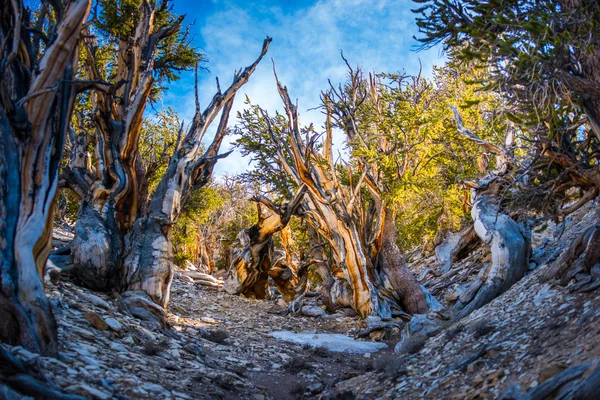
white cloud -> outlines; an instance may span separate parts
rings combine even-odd
[[[323,117],[319,111],[306,111],[319,105],[319,92],[328,87],[328,78],[335,84],[344,81],[346,74],[346,67],[340,56],[341,49],[352,65],[360,64],[365,71],[376,71],[417,73],[421,58],[425,75],[429,75],[433,64],[440,63],[437,50],[419,53],[410,50],[416,43],[411,37],[417,33],[413,15],[409,9],[415,5],[408,0],[321,0],[309,7],[292,11],[272,6],[270,1],[253,3],[213,0],[213,12],[192,28],[202,44],[203,51],[207,54],[209,73],[202,74],[200,84],[201,104],[207,105],[215,91],[214,77],[219,76],[223,88],[229,84],[234,70],[247,66],[255,59],[266,36],[274,37],[269,52],[248,82],[237,95],[232,114],[243,109],[245,94],[255,103],[272,112],[282,107],[275,85],[270,58],[274,59],[280,80],[287,86],[292,97],[298,98],[303,123],[314,122],[317,127],[323,123]],[[174,107],[189,122],[194,111],[193,76],[187,76],[177,83],[164,102]],[[217,175],[240,172],[247,168],[248,163],[237,152],[224,159],[220,160],[215,169]],[[229,137],[221,150],[228,150],[234,138]],[[179,10],[192,15],[192,10]],[[230,126],[236,122],[232,117]]]

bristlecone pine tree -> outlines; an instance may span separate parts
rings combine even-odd
[[[217,81],[218,91],[204,111],[200,110],[197,99],[195,116],[187,133],[180,132],[172,157],[151,199],[147,199],[148,169],[144,170],[139,155],[139,141],[144,110],[157,84],[157,78],[190,65],[178,58],[191,56],[181,49],[186,48],[185,35],[173,46],[173,38],[179,34],[182,18],[159,18],[163,25],[155,26],[158,14],[165,13],[166,1],[158,7],[145,1],[137,9],[131,31],[134,40],[118,40],[115,83],[109,92],[94,91],[92,100],[96,135],[94,172],[80,166],[71,169],[64,179],[71,181],[67,186],[83,185],[79,192],[84,193],[75,229],[75,238],[71,246],[75,273],[85,285],[98,291],[115,291],[123,293],[123,299],[134,315],[163,323],[173,274],[172,228],[193,191],[206,184],[218,159],[227,155],[217,155],[227,130],[227,122],[235,94],[247,81],[266,52],[271,39],[265,40],[261,53],[255,62],[235,75],[232,84],[222,93]],[[98,73],[97,48],[91,38],[86,44],[85,74],[95,77]],[[219,112],[222,112],[217,132],[211,144],[203,151],[202,139]],[[165,53],[165,48],[174,50]]]
[[[504,112],[519,127],[521,138],[528,150],[527,157],[513,159],[513,177],[506,175],[512,187],[501,196],[510,195],[513,208],[537,209],[561,218],[577,210],[600,195],[600,104],[598,86],[600,82],[600,3],[595,0],[560,0],[483,2],[475,0],[414,0],[422,6],[416,10],[423,48],[442,43],[455,63],[474,63],[490,69],[490,75],[482,80],[487,87],[506,94]],[[558,259],[546,273],[547,278],[567,275],[567,281],[578,272],[589,272],[597,263],[600,245],[600,223],[596,223],[574,241],[569,255]],[[571,266],[577,259],[577,267],[570,270]]]
[[[77,92],[97,83],[74,81],[75,71],[82,26],[87,20],[92,0],[74,0],[65,2],[51,2],[35,16],[18,1],[0,1],[0,129],[0,321],[0,341],[23,346],[30,350],[44,354],[55,354],[57,350],[57,329],[55,320],[43,289],[43,277],[48,256],[51,250],[52,224],[59,165],[75,99]]]
[[[318,136],[311,129],[305,130],[306,140],[302,137],[297,108],[291,101],[287,90],[277,79],[277,86],[286,111],[287,121],[281,125],[281,115],[272,120],[265,111],[258,109],[261,115],[258,129],[266,131],[274,149],[275,161],[283,180],[290,180],[297,188],[296,195],[290,203],[281,208],[268,201],[262,202],[277,215],[281,215],[283,210],[291,211],[306,218],[315,231],[329,243],[333,260],[331,276],[334,280],[326,297],[334,307],[352,307],[360,316],[377,315],[387,319],[395,312],[424,313],[428,308],[425,293],[407,269],[402,255],[395,242],[396,234],[392,211],[387,207],[382,195],[384,188],[370,170],[371,165],[360,160],[355,164],[361,177],[355,182],[350,180],[349,184],[342,184],[333,158],[332,143],[331,100],[324,100],[324,106],[328,113],[326,135],[322,151],[315,150],[315,142]],[[265,276],[273,266],[268,264],[260,265],[257,260],[268,260],[250,246],[244,246],[249,257],[233,259],[225,288],[231,293],[241,293],[245,287],[251,287],[257,276]],[[265,235],[267,224],[259,222],[256,226],[243,232],[247,237],[242,243],[264,243]],[[362,200],[361,190],[367,186],[374,199],[372,205]],[[354,171],[349,170],[347,175],[352,176]],[[298,198],[305,190],[307,195]],[[269,248],[264,245],[257,250]],[[355,132],[345,132],[350,136]],[[282,228],[279,222],[277,228]]]

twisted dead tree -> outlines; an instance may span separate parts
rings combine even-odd
[[[77,91],[95,83],[74,81],[78,43],[91,6],[90,0],[74,0],[65,2],[53,2],[40,10],[36,17],[18,1],[3,1],[0,5],[0,147],[0,317],[0,341],[23,346],[30,350],[44,354],[55,354],[57,350],[56,322],[44,292],[42,279],[51,247],[52,224],[59,165]]]
[[[474,230],[478,237],[490,248],[492,259],[490,265],[482,270],[478,277],[465,289],[461,291],[456,303],[451,310],[454,318],[460,319],[486,304],[507,290],[523,277],[528,268],[530,244],[528,235],[524,226],[513,219],[503,210],[500,197],[507,181],[507,177],[513,158],[511,151],[512,143],[512,136],[510,132],[507,138],[507,142],[504,148],[483,140],[464,126],[458,110],[450,105],[455,117],[459,133],[468,139],[480,145],[491,152],[496,156],[496,168],[476,183],[472,182],[467,183],[473,189],[471,214],[474,221]]]
[[[173,275],[173,257],[171,239],[171,231],[192,193],[208,183],[216,162],[231,153],[218,154],[221,144],[227,133],[227,125],[230,112],[236,92],[246,83],[268,50],[272,38],[266,38],[260,53],[255,62],[235,75],[232,84],[222,93],[220,88],[204,111],[200,113],[200,106],[196,104],[196,116],[180,146],[170,160],[168,167],[150,201],[147,214],[137,219],[131,231],[125,239],[127,248],[123,271],[124,287],[128,291],[123,295],[130,301],[136,292],[137,302],[142,295],[165,309],[168,305],[170,286]],[[206,151],[202,152],[202,138],[220,111],[221,117],[215,136]]]
[[[227,122],[236,92],[246,83],[267,51],[272,39],[266,38],[259,56],[254,63],[241,72],[236,74],[230,87],[223,93],[219,90],[204,112],[200,113],[198,104],[194,121],[180,148],[175,153],[150,202],[147,215],[137,219],[131,232],[126,238],[127,252],[123,271],[127,288],[124,296],[126,303],[134,301],[139,304],[142,298],[149,299],[164,308],[167,307],[173,272],[173,258],[170,234],[171,230],[192,192],[207,184],[218,159],[225,157],[231,152],[218,155],[219,147],[227,133]],[[221,119],[214,139],[206,151],[202,153],[202,140],[208,128],[222,108]]]
[[[354,69],[342,55],[349,71],[349,80],[345,87],[336,88],[330,84],[330,90],[322,95],[324,108],[327,114],[327,126],[330,131],[332,124],[344,132],[351,147],[355,150],[354,159],[362,173],[348,201],[349,209],[356,208],[359,212],[355,217],[364,233],[363,247],[368,250],[368,255],[373,261],[370,274],[376,277],[384,289],[383,296],[392,296],[395,303],[400,303],[409,314],[423,313],[429,310],[425,294],[413,275],[408,270],[405,258],[398,246],[394,204],[386,194],[393,192],[390,183],[401,180],[406,171],[409,159],[409,152],[398,153],[398,144],[391,141],[392,135],[386,134],[380,126],[382,104],[379,95],[379,81],[370,74],[368,81],[364,78],[360,68]],[[386,157],[396,166],[386,169],[380,158],[376,160],[360,154],[366,150],[376,151],[382,159]],[[376,118],[370,123],[361,121],[361,107],[367,103]],[[360,188],[363,183],[373,199],[369,201],[361,195]]]
[[[295,291],[290,292],[289,283],[293,275],[289,267],[282,262],[285,257],[280,254],[274,259],[273,250],[272,236],[286,227],[292,216],[296,214],[306,192],[306,187],[301,186],[290,202],[280,205],[273,202],[265,196],[258,196],[252,199],[257,202],[258,221],[255,225],[240,232],[237,239],[242,247],[234,251],[233,258],[225,282],[224,288],[230,294],[242,294],[247,297],[262,299],[269,298],[268,279],[270,275],[284,297],[290,299]],[[266,214],[262,211],[262,205],[271,211]]]

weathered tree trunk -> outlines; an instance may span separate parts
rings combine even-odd
[[[386,209],[382,237],[382,247],[379,253],[380,274],[384,283],[384,287],[389,288],[395,298],[409,314],[418,314],[427,312],[428,308],[424,293],[416,279],[409,271],[403,254],[398,247],[396,241],[397,235],[394,216],[392,210]]]
[[[80,205],[74,239],[71,247],[74,269],[78,277],[85,286],[93,290],[101,291],[118,290],[122,277],[120,273],[123,261],[124,238],[116,220],[112,204],[106,204],[103,210],[98,210],[90,199],[84,199]]]
[[[36,22],[40,29],[49,25],[49,35],[43,51],[39,48],[39,38],[30,29],[30,16],[21,2],[1,2],[0,7],[0,41],[2,45],[0,51],[0,214],[0,341],[21,345],[32,351],[55,355],[57,348],[56,323],[43,289],[43,275],[51,247],[53,213],[60,161],[78,85],[66,83],[73,80],[81,27],[87,18],[92,2],[88,0],[74,0],[63,10],[59,4],[52,4],[54,15],[46,20],[46,10],[41,11]]]
[[[305,194],[305,187],[301,187],[292,200],[283,206],[276,205],[263,197],[256,198],[259,218],[257,223],[251,227],[243,230],[238,235],[238,240],[242,248],[234,250],[233,259],[229,268],[224,287],[228,294],[242,294],[247,297],[253,297],[259,299],[264,299],[269,297],[268,282],[269,271],[272,264],[272,235],[282,230],[297,211]],[[284,273],[281,265],[275,265],[276,269],[270,273],[276,278]],[[269,215],[263,215],[261,203],[268,205],[271,211]]]
[[[492,259],[483,276],[483,280],[475,284],[482,286],[472,292],[472,297],[457,301],[455,318],[460,319],[486,304],[507,290],[522,278],[527,270],[529,254],[528,247],[529,242],[524,235],[519,224],[507,215],[501,212],[496,202],[484,194],[477,197],[473,205],[471,213],[474,220],[475,231],[479,238],[490,247]]]
[[[512,157],[510,151],[485,141],[463,126],[461,118],[456,108],[452,107],[460,134],[472,141],[495,153],[497,160],[497,168],[476,184],[471,184],[474,188],[474,201],[471,212],[474,222],[474,230],[478,237],[489,246],[492,254],[492,262],[471,284],[458,299],[451,312],[456,319],[462,318],[486,304],[507,290],[523,277],[528,267],[530,242],[524,227],[522,227],[503,211],[498,203],[498,196],[502,183],[496,182],[499,176],[505,175],[510,167]]]
[[[198,104],[194,120],[180,147],[169,161],[169,165],[155,192],[148,208],[148,215],[138,219],[126,239],[127,251],[123,266],[121,287],[129,301],[135,297],[138,302],[150,300],[165,309],[168,305],[170,288],[173,276],[173,255],[171,239],[172,228],[179,217],[192,192],[207,184],[217,161],[230,153],[219,155],[220,146],[227,133],[227,123],[236,92],[246,83],[267,51],[272,39],[268,38],[264,41],[261,53],[254,63],[235,76],[232,85],[223,93],[219,90],[205,110],[201,113]],[[202,153],[202,140],[208,128],[221,111],[221,119],[213,141],[206,151]],[[156,309],[150,304],[151,310]]]
[[[297,107],[292,103],[286,88],[277,80],[278,89],[286,110],[289,126],[290,155],[286,156],[281,142],[272,131],[268,117],[265,116],[270,135],[278,150],[280,161],[288,175],[298,183],[307,186],[308,199],[304,203],[302,211],[311,225],[330,245],[334,264],[344,276],[335,279],[330,289],[331,303],[341,305],[351,296],[351,306],[362,318],[372,314],[387,318],[391,316],[395,300],[387,293],[375,268],[381,244],[384,212],[380,205],[378,215],[370,215],[366,218],[362,212],[359,198],[361,185],[366,184],[372,191],[375,196],[379,197],[380,188],[374,183],[365,170],[355,187],[350,187],[349,193],[337,180],[335,167],[332,155],[332,131],[329,114],[327,120],[327,132],[322,154],[316,153],[313,148],[315,137],[311,138],[305,143],[300,134]],[[401,254],[396,246],[394,251],[390,242],[386,241],[387,256],[385,268],[387,272],[388,282],[393,282],[397,290],[410,290],[401,297],[407,301],[412,311],[423,312],[427,308],[422,291],[411,276],[408,282],[403,281],[407,276],[402,270],[394,271],[403,267]],[[371,251],[374,245],[376,251]]]
[[[76,273],[85,285],[95,290],[119,290],[123,285],[123,276],[120,272],[123,261],[124,241],[136,218],[140,201],[139,180],[137,173],[138,144],[144,111],[155,82],[154,69],[159,45],[164,39],[178,33],[182,18],[176,20],[171,28],[154,32],[155,6],[144,0],[139,6],[134,36],[131,41],[119,41],[116,85],[109,91],[93,91],[93,100],[96,128],[96,156],[95,181],[88,185],[80,210],[73,243],[73,261]],[[85,39],[87,59],[84,65],[87,74],[94,79],[102,79],[96,64],[95,55],[97,49],[92,37]],[[73,175],[83,175],[89,172],[80,168],[70,170]],[[86,180],[84,176],[75,181]],[[117,97],[123,101],[115,101]]]

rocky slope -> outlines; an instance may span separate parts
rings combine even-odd
[[[461,399],[494,398],[517,399],[575,398],[566,384],[599,373],[597,367],[600,360],[600,291],[585,289],[585,284],[600,277],[581,274],[566,286],[558,285],[556,281],[543,282],[542,276],[549,263],[558,258],[581,232],[594,223],[596,204],[590,205],[567,219],[566,224],[558,226],[551,222],[534,230],[532,235],[533,255],[529,274],[500,297],[453,325],[447,325],[435,336],[415,344],[414,354],[394,355],[382,369],[339,383],[326,394],[324,398],[347,397],[360,399],[381,398],[402,398]],[[441,271],[435,271],[437,265],[431,258],[412,265],[416,274],[420,273],[431,287],[444,288],[437,291],[440,301],[448,300],[450,289],[474,277],[488,256],[485,251],[476,251],[452,268],[460,269],[456,275],[465,275],[453,283],[443,282]],[[431,268],[435,274],[422,273],[424,268]],[[579,372],[569,378],[566,370]],[[600,397],[600,385],[594,395]],[[434,277],[428,280],[427,275]]]

